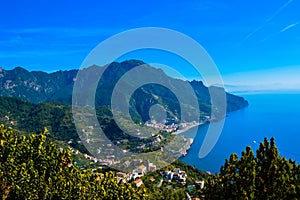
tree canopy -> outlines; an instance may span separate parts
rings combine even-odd
[[[148,193],[143,186],[138,189],[127,183],[119,183],[113,173],[100,174],[87,170],[81,170],[72,164],[71,152],[68,150],[58,149],[54,143],[46,139],[45,133],[39,134],[32,134],[28,137],[24,136],[19,136],[10,128],[6,129],[4,125],[0,125],[0,193],[1,199],[92,199],[144,199],[148,197]]]
[[[300,166],[296,164],[296,162],[292,160],[288,160],[284,157],[281,157],[275,144],[274,137],[269,140],[266,137],[257,150],[255,156],[251,147],[248,146],[245,151],[243,151],[240,158],[235,153],[230,156],[230,159],[226,159],[224,166],[222,166],[220,172],[212,176],[206,180],[203,194],[206,199],[300,199]]]

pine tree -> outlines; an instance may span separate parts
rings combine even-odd
[[[205,187],[202,194],[205,195],[206,199],[300,199],[300,184],[299,186],[300,178],[300,168],[295,161],[280,157],[277,147],[276,148],[274,137],[269,140],[265,137],[264,142],[260,143],[259,147],[256,152],[256,156],[255,157],[251,147],[247,147],[245,152],[243,151],[240,160],[236,154],[231,154],[229,161],[227,158],[223,167],[221,167],[220,174],[215,174],[205,181]]]

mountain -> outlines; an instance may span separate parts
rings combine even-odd
[[[216,102],[213,107],[211,103],[210,92],[217,96],[225,93],[221,87],[206,87],[201,81],[185,81],[169,77],[163,71],[136,60],[130,60],[119,63],[115,62],[103,67],[93,66],[81,70],[61,71],[48,74],[44,72],[31,72],[19,67],[12,70],[0,70],[0,123],[13,127],[22,134],[33,132],[42,132],[45,127],[49,130],[49,137],[61,144],[68,145],[83,152],[88,153],[79,137],[74,121],[71,104],[73,100],[79,109],[90,107],[95,99],[96,116],[104,132],[110,141],[117,143],[125,149],[136,150],[140,144],[149,144],[146,150],[153,148],[160,149],[161,142],[151,146],[156,137],[149,128],[149,134],[154,137],[136,137],[128,133],[136,132],[136,126],[131,121],[141,124],[153,117],[152,106],[157,104],[165,111],[163,117],[167,117],[169,123],[198,121],[199,117],[204,119],[211,114],[212,110],[223,110],[222,103]],[[226,93],[227,101],[227,111],[233,111],[247,106],[248,102],[241,97]],[[130,119],[123,116],[123,112],[117,122],[113,108],[111,104],[113,94],[118,95],[113,99],[117,99],[116,112],[127,100],[129,104]],[[121,82],[127,74],[131,72],[143,65],[143,76],[138,75],[125,81]],[[130,93],[127,89],[140,84],[138,88]],[[91,116],[85,111],[76,116]],[[186,112],[186,117],[182,118],[181,112]],[[190,95],[189,89],[193,91],[195,96]],[[84,75],[80,80],[77,75]],[[157,81],[149,82],[149,78]],[[71,99],[74,92],[76,98]],[[197,115],[197,110],[200,110],[200,115]],[[193,103],[197,102],[198,109]],[[141,84],[144,80],[148,84]],[[169,138],[168,134],[162,138]],[[214,116],[216,118],[224,116]]]
[[[48,102],[37,104],[32,103],[22,99],[14,97],[0,97],[0,123],[10,127],[14,128],[22,133],[38,133],[43,132],[44,128],[48,129],[50,134],[47,136],[55,140],[67,142],[73,139],[74,143],[73,147],[81,150],[85,153],[85,149],[79,146],[77,147],[79,139],[72,117],[71,106],[62,104],[60,103]]]
[[[7,127],[11,127],[18,131],[22,135],[30,133],[39,133],[43,132],[45,128],[49,131],[47,137],[64,146],[70,146],[73,148],[78,150],[83,153],[89,153],[82,143],[75,125],[72,112],[72,108],[70,105],[54,102],[46,102],[35,104],[16,97],[0,97],[0,125],[3,124]],[[110,140],[115,143],[125,140],[130,141],[125,143],[127,147],[130,144],[132,148],[142,143],[143,144],[151,142],[156,137],[142,138],[133,137],[125,132],[117,125],[113,119],[113,116],[109,108],[105,106],[96,107],[97,118],[103,131]],[[123,123],[127,123],[130,128],[130,124],[126,121],[124,119]],[[122,144],[118,145],[122,147]]]
[[[3,96],[18,97],[29,101],[34,103],[38,103],[48,101],[52,101],[53,97],[62,94],[67,94],[68,91],[71,96],[73,82],[78,70],[63,71],[59,71],[49,74],[45,72],[37,71],[30,72],[20,67],[16,67],[15,69],[11,70],[5,70],[0,67],[0,95]]]
[[[93,66],[81,70],[59,71],[53,73],[49,73],[38,71],[34,71],[30,72],[25,69],[18,67],[12,70],[5,70],[0,67],[0,96],[17,97],[24,99],[33,103],[50,102],[59,102],[70,105],[72,101],[73,86],[78,72],[85,75],[89,83],[99,83],[94,87],[97,87],[95,102],[96,106],[110,106],[111,102],[111,97],[115,87],[120,78],[128,72],[138,66],[143,65],[147,77],[155,77],[167,84],[169,88],[156,84],[147,84],[137,89],[133,94],[130,100],[130,113],[136,116],[135,121],[145,121],[149,119],[149,110],[151,106],[158,103],[164,107],[170,117],[179,117],[181,113],[179,104],[188,110],[188,114],[194,112],[195,108],[190,106],[190,102],[192,98],[188,96],[180,103],[170,88],[175,88],[182,87],[177,90],[186,91],[186,81],[172,78],[168,76],[160,69],[154,68],[139,60],[129,60],[120,63],[114,62],[103,67]],[[209,90],[218,91],[223,91],[223,89],[215,87],[208,88],[200,81],[193,81],[189,82],[195,93],[196,94],[202,116],[210,114],[211,110],[211,102]],[[248,102],[244,98],[226,93],[227,101],[227,111],[232,111],[240,109],[247,106]],[[88,101],[88,95],[92,87],[84,85],[84,88],[81,88],[77,95]],[[126,82],[128,87],[134,85],[145,77],[136,77]],[[102,74],[101,79],[97,82],[97,75]],[[189,115],[186,120],[192,120],[193,116]]]

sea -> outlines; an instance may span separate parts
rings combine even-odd
[[[229,113],[226,117],[222,132],[215,146],[206,157],[200,159],[198,155],[209,125],[207,124],[192,128],[180,134],[192,139],[193,137],[194,141],[185,157],[180,158],[181,161],[194,166],[199,169],[213,173],[219,172],[221,166],[225,164],[225,159],[229,158],[232,153],[236,153],[240,156],[242,151],[246,149],[246,146],[251,146],[254,151],[258,148],[259,143],[263,141],[266,136],[268,138],[275,137],[275,142],[281,156],[294,159],[299,165],[300,161],[300,94],[248,94],[246,95],[241,95],[249,102],[249,106],[243,109]],[[221,123],[219,122],[211,122],[214,123]]]

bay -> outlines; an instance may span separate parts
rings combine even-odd
[[[245,150],[246,146],[251,146],[255,151],[258,147],[259,143],[263,141],[265,137],[269,138],[274,137],[281,156],[288,158],[292,158],[299,163],[300,161],[300,94],[254,94],[250,95],[241,95],[248,100],[249,106],[241,110],[229,113],[225,120],[225,123],[220,138],[210,153],[204,158],[200,159],[198,155],[209,125],[207,124],[197,127],[192,128],[180,134],[190,138],[194,138],[194,141],[188,153],[185,157],[179,159],[202,170],[209,171],[213,173],[219,172],[221,166],[225,163],[225,159],[230,157],[230,154],[234,152],[240,155],[243,150]]]

